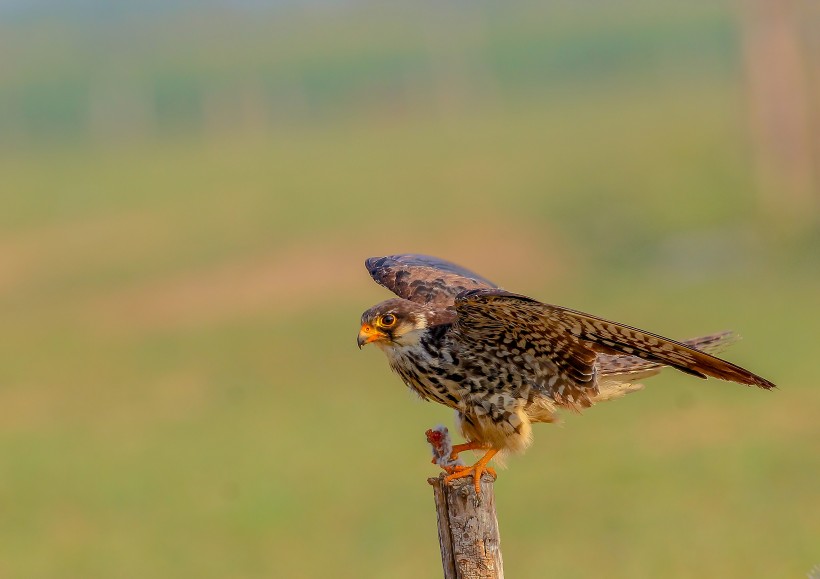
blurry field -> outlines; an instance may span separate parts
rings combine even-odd
[[[441,574],[424,430],[440,422],[453,425],[449,410],[414,400],[375,349],[356,350],[359,314],[389,294],[370,281],[362,263],[367,256],[402,251],[434,253],[472,267],[506,288],[681,338],[733,327],[746,337],[726,355],[780,385],[774,393],[665,373],[644,392],[536,430],[536,444],[501,473],[496,489],[506,570],[509,577],[800,577],[820,561],[820,400],[814,359],[820,318],[820,248],[816,232],[795,232],[759,210],[748,155],[742,89],[724,15],[703,7],[678,16],[641,10],[623,38],[640,40],[616,64],[657,44],[660,63],[610,74],[593,68],[544,88],[521,81],[536,65],[520,56],[553,50],[527,44],[528,11],[500,18],[501,53],[517,66],[498,65],[496,91],[484,98],[444,94],[396,109],[316,106],[317,116],[270,128],[161,132],[113,143],[83,134],[6,143],[0,155],[3,206],[0,231],[0,577],[432,577]],[[352,31],[341,18],[313,31],[318,43],[309,59],[297,34],[274,39],[313,63],[377,53],[378,44],[414,51],[413,37]],[[583,56],[608,18],[598,14],[584,32],[555,43]],[[254,54],[246,37],[231,58]],[[667,60],[680,65],[674,75],[656,74]],[[651,33],[655,19],[679,36]],[[469,22],[453,32],[469,46]],[[563,11],[564,23],[582,22],[579,13]]]

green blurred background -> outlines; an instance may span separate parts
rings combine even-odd
[[[495,487],[508,577],[803,577],[820,559],[820,395],[816,375],[820,298],[817,162],[820,12],[813,0],[788,2],[742,1],[366,2],[21,1],[2,0],[0,12],[0,577],[351,577],[433,577],[441,574],[424,429],[451,421],[451,411],[413,399],[376,349],[356,350],[359,313],[389,295],[365,273],[363,258],[394,252],[425,252],[463,263],[512,290],[681,338],[733,327],[746,337],[727,356],[779,384],[771,393],[664,372],[645,392],[536,429],[536,444],[502,473]]]

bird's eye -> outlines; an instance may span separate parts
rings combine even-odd
[[[385,327],[389,327],[395,324],[396,320],[395,316],[391,314],[387,314],[383,316],[382,316],[379,324]]]

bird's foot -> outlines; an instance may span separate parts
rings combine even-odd
[[[449,475],[461,472],[461,471],[471,469],[468,466],[459,464],[455,465],[451,465],[439,464],[440,468],[443,470]],[[488,469],[491,470],[493,475],[495,474],[493,469]]]
[[[497,474],[493,468],[486,465],[498,451],[491,448],[478,462],[471,466],[457,466],[444,469],[449,473],[444,479],[445,482],[451,482],[456,479],[472,476],[473,478],[476,494],[480,495],[481,478],[484,472],[487,472],[493,476],[493,478],[497,478]]]

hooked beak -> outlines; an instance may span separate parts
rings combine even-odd
[[[377,330],[369,324],[362,324],[358,337],[357,342],[359,349],[364,345],[378,340],[385,339],[387,336],[383,333]]]

